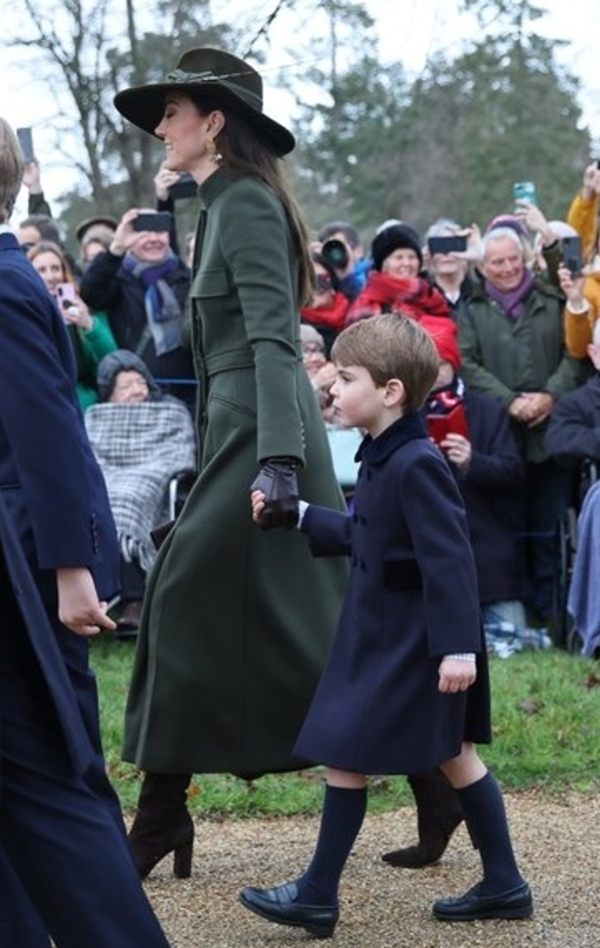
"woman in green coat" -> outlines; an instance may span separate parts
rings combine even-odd
[[[200,446],[199,476],[178,520],[162,546],[149,581],[126,717],[125,758],[147,771],[130,838],[142,877],[167,853],[175,851],[175,874],[189,876],[194,828],[185,805],[185,793],[193,772],[229,772],[247,776],[302,767],[291,751],[326,656],[337,618],[346,571],[341,561],[313,560],[298,531],[257,530],[250,516],[249,489],[258,474],[273,485],[274,497],[263,526],[293,525],[297,494],[315,503],[342,505],[317,404],[301,362],[299,308],[311,285],[306,231],[282,177],[279,158],[294,148],[293,135],[262,112],[262,80],[252,67],[227,53],[209,48],[187,51],[165,83],[124,90],[115,97],[116,108],[130,121],[165,141],[168,169],[191,173],[198,184],[201,209],[196,238],[192,291],[192,342],[199,385],[198,434]]]

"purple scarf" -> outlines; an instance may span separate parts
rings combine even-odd
[[[485,291],[488,296],[499,305],[502,310],[514,320],[518,319],[523,313],[525,308],[524,303],[533,288],[535,281],[535,277],[526,269],[518,286],[509,291],[504,292],[495,287],[489,280],[485,279]]]

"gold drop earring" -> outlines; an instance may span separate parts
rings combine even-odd
[[[211,139],[209,149],[209,157],[211,161],[218,165],[222,163],[223,159],[223,156],[218,149],[214,139]]]

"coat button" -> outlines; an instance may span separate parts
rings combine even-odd
[[[355,512],[352,517],[353,522],[356,523],[358,522],[358,516]]]
[[[366,571],[366,565],[365,561],[361,560],[360,563],[360,567],[362,571]]]
[[[366,525],[367,522],[365,517],[364,516],[360,516],[360,522],[362,525]]]

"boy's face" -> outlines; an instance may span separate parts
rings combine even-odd
[[[347,366],[336,364],[336,380],[330,390],[333,401],[334,421],[344,427],[356,427],[363,428],[374,437],[381,433],[396,418],[390,417],[387,392],[387,386],[377,386],[368,370],[361,366]],[[397,417],[402,415],[400,408]]]

